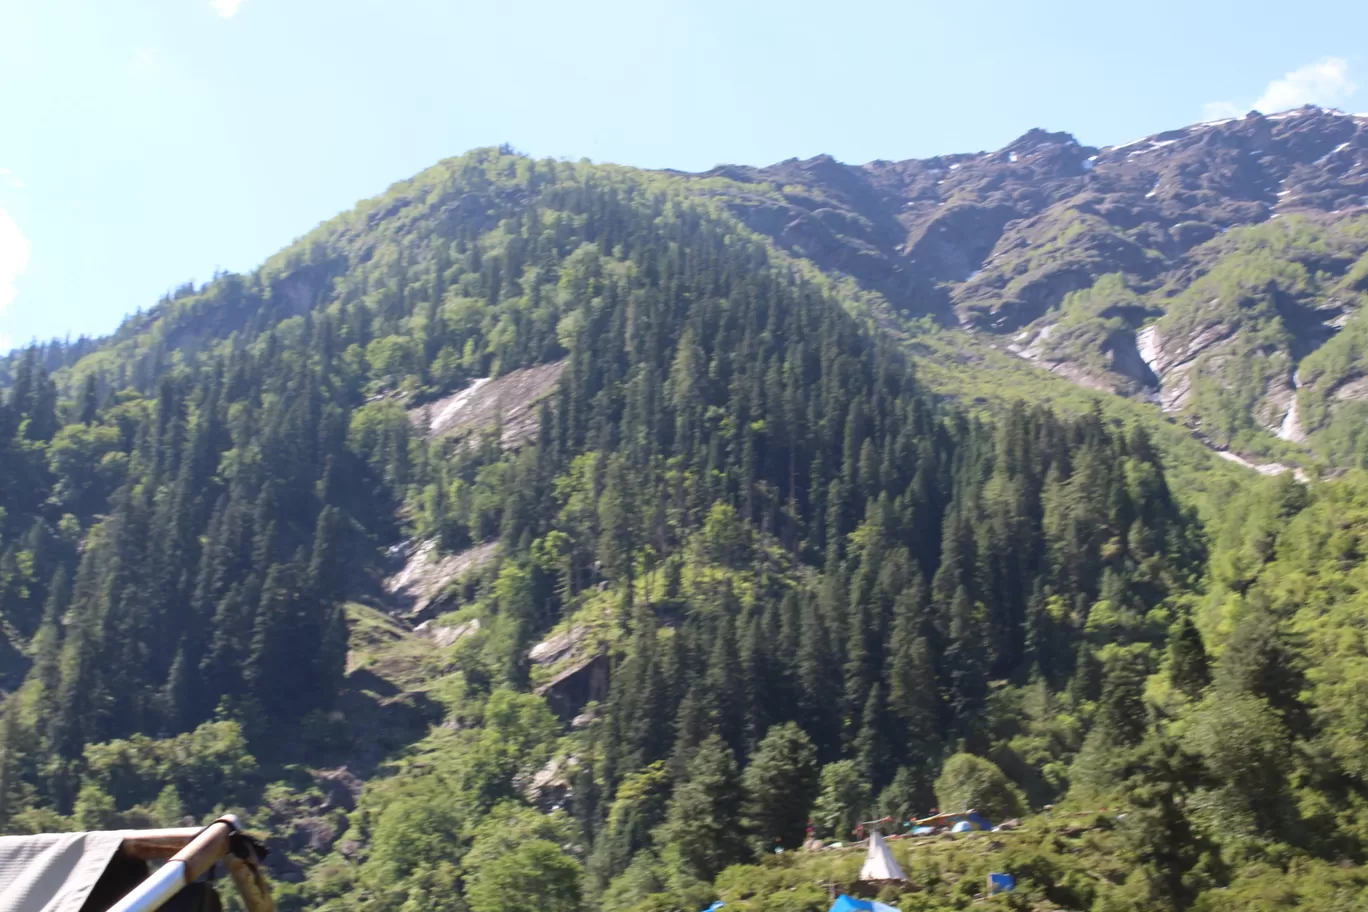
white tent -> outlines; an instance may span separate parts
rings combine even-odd
[[[906,881],[907,877],[893,856],[882,836],[876,830],[871,832],[867,856],[860,872],[859,879],[863,881],[872,881],[893,880]]]
[[[228,873],[249,912],[275,912],[275,906],[258,865],[265,848],[240,831],[234,815],[225,815],[206,827],[14,836],[0,837],[0,912],[156,912],[184,890],[199,893],[195,899],[209,901],[214,886],[196,882],[220,861],[227,861]],[[152,872],[148,863],[155,860],[166,862]]]
[[[97,832],[0,837],[0,907],[9,912],[79,912],[83,905],[123,842],[123,834],[116,832]]]

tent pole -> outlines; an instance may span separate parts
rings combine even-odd
[[[228,865],[231,878],[248,912],[276,912],[276,907],[268,885],[260,871],[259,862],[254,849],[249,844],[246,849],[247,858],[230,856]]]
[[[234,815],[225,815],[203,830],[158,870],[111,908],[108,912],[154,912],[189,884],[195,881],[228,853],[230,836],[239,828]]]

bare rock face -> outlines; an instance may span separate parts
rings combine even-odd
[[[574,756],[557,755],[525,782],[517,783],[526,800],[544,813],[550,813],[564,808],[573,798],[572,778],[579,765],[579,759]]]
[[[416,545],[409,543],[395,547],[393,556],[397,559],[402,558],[404,563],[384,581],[384,589],[393,602],[395,614],[412,621],[420,621],[428,618],[440,600],[444,590],[454,582],[485,565],[497,554],[498,542],[490,542],[478,545],[453,554],[441,554],[434,539]]]
[[[587,629],[579,625],[565,632],[554,635],[535,645],[529,650],[528,657],[534,664],[550,665],[570,656],[577,650],[587,634]]]
[[[1108,337],[1106,352],[1110,357],[1110,368],[1112,372],[1132,379],[1148,390],[1159,389],[1160,381],[1141,352],[1136,336],[1132,333],[1117,332]]]
[[[345,766],[334,769],[312,771],[313,788],[286,793],[269,800],[261,810],[280,837],[272,839],[273,847],[284,851],[272,852],[267,862],[274,875],[284,880],[299,880],[303,872],[291,855],[321,855],[331,851],[347,827],[346,814],[355,809],[365,783]]]
[[[340,827],[336,821],[327,818],[307,817],[291,821],[286,843],[289,850],[296,852],[307,849],[317,852],[323,852],[329,849],[337,839]]]
[[[1337,402],[1356,402],[1368,399],[1368,377],[1358,377],[1335,388],[1330,397]]]
[[[477,378],[464,388],[444,397],[409,409],[410,422],[423,433],[433,436],[459,436],[498,427],[502,445],[514,448],[535,434],[537,427],[537,404],[554,390],[568,361],[562,360],[513,371],[497,378]]]
[[[906,245],[909,266],[925,268],[934,278],[963,282],[974,277],[995,246],[1008,222],[1017,217],[1016,211],[1006,204],[986,205],[975,202],[947,204],[910,231]]]
[[[450,626],[434,624],[433,620],[425,621],[417,625],[414,629],[415,634],[428,637],[439,647],[444,648],[451,646],[460,640],[477,632],[481,629],[481,624],[478,618],[473,618],[467,621]]]
[[[314,773],[314,780],[324,792],[326,799],[323,809],[327,810],[339,807],[347,811],[354,810],[364,785],[362,780],[344,766],[330,770],[319,770]]]
[[[602,701],[608,697],[611,672],[611,660],[606,652],[592,654],[570,664],[558,673],[547,683],[535,690],[536,694],[546,698],[553,711],[566,723],[578,717],[589,702]]]

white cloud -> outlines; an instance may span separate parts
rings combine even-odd
[[[1259,99],[1254,102],[1254,109],[1266,113],[1274,113],[1310,104],[1337,106],[1352,96],[1358,87],[1350,77],[1348,61],[1342,58],[1327,58],[1285,74],[1282,78],[1270,82]]]
[[[0,356],[13,350],[14,346],[11,336],[0,331]]]
[[[1239,116],[1251,109],[1267,114],[1280,112],[1310,104],[1337,107],[1352,97],[1358,88],[1351,75],[1348,61],[1343,58],[1329,57],[1293,70],[1268,83],[1260,96],[1247,106],[1230,101],[1209,102],[1202,109],[1207,120]]]
[[[27,266],[31,251],[31,245],[11,216],[4,210],[0,208],[0,315],[4,312],[17,294],[14,282]]]
[[[210,0],[211,7],[223,18],[231,18],[237,14],[244,0]]]
[[[1243,113],[1234,102],[1208,102],[1203,107],[1203,121],[1210,121],[1221,120],[1234,117],[1240,117]]]

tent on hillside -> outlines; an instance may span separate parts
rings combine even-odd
[[[913,821],[919,827],[925,827],[940,828],[949,827],[955,832],[992,829],[992,823],[975,809],[971,809],[966,811],[954,813],[942,813]]]
[[[898,908],[876,901],[856,899],[842,893],[834,902],[828,912],[902,912]]]
[[[227,814],[208,826],[176,829],[48,834],[0,837],[0,910],[7,912],[151,912],[162,909],[184,912],[223,908],[212,883],[205,880],[220,861],[226,861],[229,874],[248,912],[274,912],[275,905],[258,864],[266,849],[239,830],[236,818]],[[166,860],[154,873],[148,866],[152,860]]]
[[[892,854],[883,838],[877,830],[872,830],[867,855],[859,875],[860,881],[906,881],[907,877]]]

